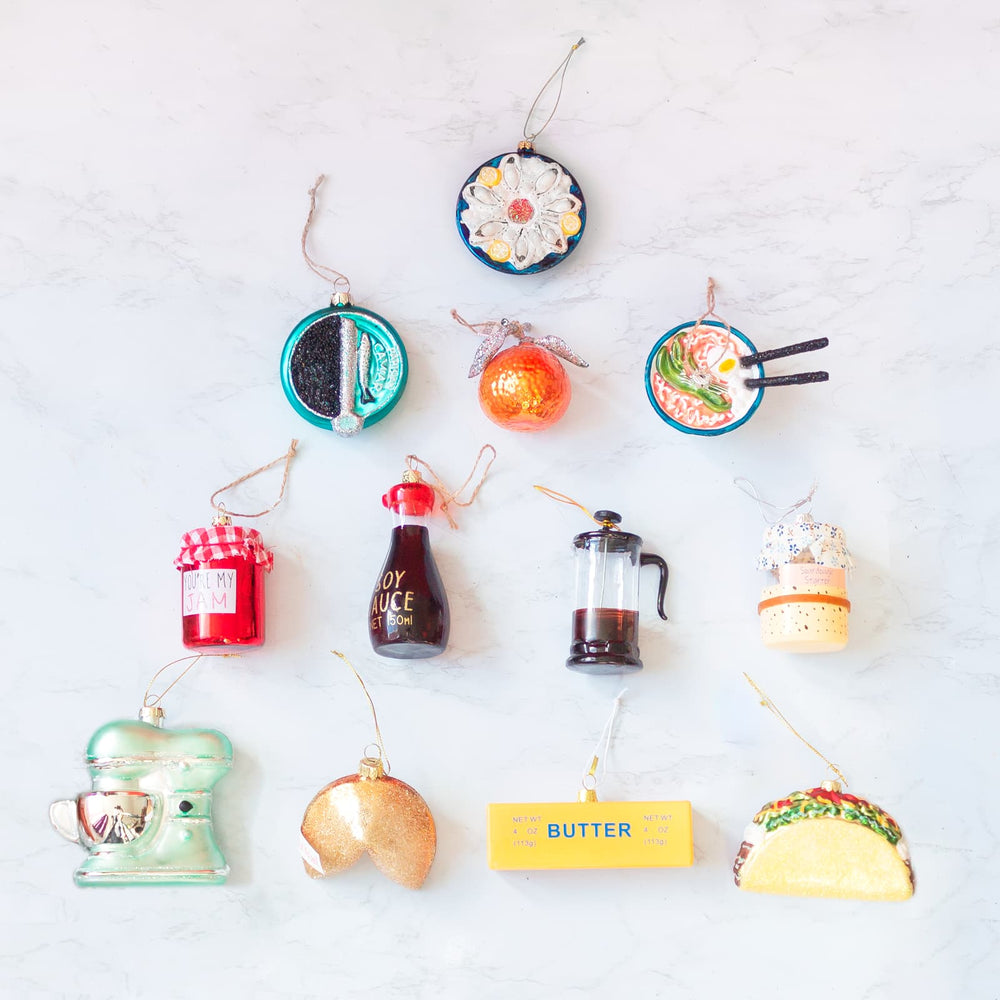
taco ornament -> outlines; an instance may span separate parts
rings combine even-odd
[[[840,783],[831,781],[806,791],[798,791],[763,806],[747,829],[734,865],[735,884],[742,890],[771,894],[869,900],[901,901],[913,896],[914,882],[908,849],[897,822],[876,804],[842,791]]]

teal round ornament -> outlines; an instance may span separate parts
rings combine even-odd
[[[407,356],[402,340],[387,320],[373,312],[353,305],[345,294],[337,293],[330,307],[310,314],[297,324],[287,339],[281,358],[280,372],[283,389],[290,403],[299,415],[314,425],[348,437],[384,418],[397,403],[406,385],[408,370]]]

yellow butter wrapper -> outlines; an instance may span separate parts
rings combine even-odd
[[[501,870],[676,867],[693,865],[692,805],[687,801],[657,802],[500,803],[488,805],[488,848],[490,869]]]

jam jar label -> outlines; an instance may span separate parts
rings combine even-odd
[[[236,607],[237,569],[216,569],[204,568],[196,570],[187,570],[183,571],[182,594],[182,614],[185,616],[207,614],[235,614]]]
[[[779,581],[782,586],[793,589],[826,588],[846,589],[846,571],[842,568],[810,563],[791,563],[781,565],[779,572]]]

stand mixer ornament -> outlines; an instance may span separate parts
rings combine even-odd
[[[50,822],[61,836],[84,847],[89,853],[74,875],[77,886],[223,884],[230,869],[215,838],[212,814],[212,788],[232,769],[233,749],[228,737],[213,729],[168,729],[163,726],[164,713],[158,704],[163,696],[204,654],[195,655],[194,660],[160,696],[145,698],[138,720],[113,721],[99,728],[90,739],[85,756],[93,788],[71,799],[56,801],[50,808]]]

